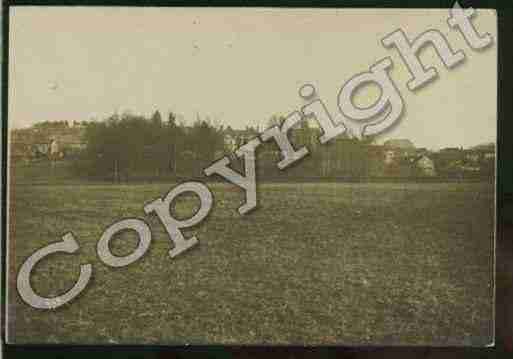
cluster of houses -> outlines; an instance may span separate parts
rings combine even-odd
[[[417,148],[409,139],[392,139],[378,145],[371,142],[359,141],[342,135],[324,145],[318,143],[319,129],[307,127],[293,129],[290,134],[291,142],[296,146],[305,145],[309,147],[313,158],[298,172],[291,171],[292,174],[325,177],[344,177],[348,176],[365,177],[424,177],[447,176],[493,176],[495,168],[495,143],[489,143],[467,149],[459,148],[445,148],[435,152],[424,148]],[[78,123],[59,122],[52,125],[13,130],[10,134],[10,156],[13,163],[25,163],[40,159],[69,159],[87,147],[83,140],[84,124]],[[258,135],[257,129],[249,128],[242,130],[233,129],[229,126],[223,130],[225,153],[233,153],[239,146]],[[272,174],[280,155],[278,146],[264,146],[260,158],[260,168],[263,173]]]
[[[401,170],[401,166],[407,171],[415,172],[421,176],[426,176],[431,177],[437,175],[436,167],[433,153],[424,148],[416,148],[410,140],[406,139],[394,139],[386,141],[382,147],[382,150],[384,154],[384,163],[389,171],[392,167],[392,173],[394,168]]]
[[[425,148],[418,148],[408,139],[390,139],[379,145],[369,141],[359,141],[346,135],[342,135],[323,145],[317,141],[321,131],[317,128],[305,127],[293,129],[290,134],[291,142],[296,146],[306,145],[310,149],[313,165],[298,170],[303,174],[307,173],[312,176],[327,177],[450,177],[458,176],[462,177],[483,176],[492,178],[495,170],[495,158],[496,152],[495,143],[488,143],[465,149],[461,148],[444,148],[438,151],[432,151]],[[225,132],[225,147],[232,152],[239,146],[258,135],[258,131],[250,128],[246,130],[234,130],[229,127]],[[267,168],[271,171],[280,156],[277,146],[263,147],[261,158],[264,162],[259,165],[263,172]]]
[[[10,151],[10,158],[12,162],[19,163],[28,163],[42,159],[63,159],[68,158],[86,148],[83,138],[85,127],[84,123],[63,121],[46,124],[45,126],[36,126],[28,128],[11,130],[9,135]]]
[[[495,143],[488,143],[465,149],[461,147],[445,148],[438,151],[431,151],[424,148],[416,148],[410,140],[406,139],[387,140],[382,146],[377,146],[376,150],[383,153],[384,162],[385,166],[384,171],[385,175],[428,177],[440,176],[445,177],[468,177],[477,176],[493,177],[495,169],[495,158],[496,152]]]

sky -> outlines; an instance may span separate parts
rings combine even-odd
[[[393,138],[408,138],[418,147],[433,149],[458,146],[467,147],[496,140],[497,105],[497,45],[479,52],[470,49],[458,31],[449,28],[446,21],[449,15],[447,9],[339,9],[203,8],[28,7],[11,7],[9,41],[9,128],[23,128],[42,121],[101,120],[115,113],[129,112],[148,115],[158,109],[165,117],[170,110],[177,113],[189,124],[198,116],[235,128],[243,128],[247,125],[264,127],[272,115],[287,115],[304,104],[297,91],[305,83],[314,84],[320,97],[332,113],[338,112],[337,96],[342,85],[353,76],[365,70],[384,57],[391,57],[393,64],[391,76],[403,98],[406,111],[397,127],[378,137],[378,142]],[[397,51],[382,47],[380,39],[400,27],[411,39],[429,29],[437,29],[447,37],[453,50],[464,50],[467,61],[453,69],[446,69],[430,47],[422,51],[420,57],[426,66],[434,65],[440,77],[414,93],[405,87],[410,76]],[[479,10],[472,22],[480,33],[490,33],[497,42],[497,15],[491,10]],[[371,86],[360,90],[354,101],[360,105],[370,105],[378,99],[379,91]]]

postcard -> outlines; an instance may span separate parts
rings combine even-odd
[[[457,3],[449,9],[129,7],[11,6],[8,16],[7,101],[7,207],[6,249],[7,286],[6,323],[9,344],[77,344],[406,346],[410,345],[487,347],[494,344],[495,200],[497,121],[497,16],[494,10],[462,7]]]

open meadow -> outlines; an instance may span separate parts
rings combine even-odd
[[[167,193],[174,184],[11,185],[10,190],[9,226],[10,270],[9,340],[21,343],[225,344],[407,344],[484,345],[489,343],[493,334],[493,264],[494,198],[493,185],[477,183],[423,184],[347,183],[261,184],[258,189],[259,207],[242,217],[236,210],[243,200],[243,192],[229,184],[211,183],[215,202],[208,218],[187,233],[197,235],[201,244],[172,260],[168,255],[171,243],[157,217],[144,215],[143,204]],[[71,287],[78,277],[80,263],[93,264],[93,276],[86,289],[73,301],[58,309],[46,311],[31,308],[22,301],[15,289],[15,276],[24,260],[41,247],[57,241],[68,231],[72,231],[80,246],[78,254],[49,256],[36,266],[31,279],[37,293],[48,297],[57,295]],[[96,255],[96,245],[104,229],[115,221],[128,217],[145,218],[152,229],[153,239],[149,250],[141,259],[124,268],[108,268]],[[138,244],[132,233],[125,233],[113,240],[112,251],[119,256],[129,254]],[[173,210],[185,218],[190,216],[199,202],[193,197],[181,197]]]

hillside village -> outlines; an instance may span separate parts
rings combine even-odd
[[[471,148],[444,148],[436,152],[425,148],[418,148],[408,139],[390,139],[379,145],[369,141],[361,141],[342,135],[325,145],[320,145],[317,139],[320,133],[318,128],[302,127],[291,130],[290,139],[295,146],[304,145],[309,146],[311,155],[305,161],[304,166],[291,170],[288,176],[307,177],[365,177],[369,178],[378,177],[426,177],[493,178],[495,167],[495,143],[482,144]],[[88,123],[61,121],[37,124],[29,128],[11,130],[10,135],[10,154],[11,166],[28,166],[37,162],[57,162],[67,163],[80,160],[80,156],[88,147],[84,136]],[[258,135],[257,129],[249,127],[243,130],[228,127],[221,129],[225,148],[214,155],[217,159],[225,154],[233,156],[234,149]],[[275,165],[280,156],[277,146],[264,146],[259,156],[260,165],[258,169],[261,175],[280,176]],[[177,149],[179,158],[196,159],[194,151]],[[186,126],[185,133],[191,129]],[[170,169],[176,175],[176,169]],[[193,171],[199,173],[199,168]]]
[[[11,161],[25,163],[42,159],[48,159],[52,153],[62,159],[69,158],[72,154],[80,151],[86,148],[86,144],[84,141],[84,134],[86,123],[62,121],[60,122],[53,122],[42,125],[36,125],[29,128],[11,130],[9,135],[10,151],[10,157]]]

